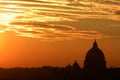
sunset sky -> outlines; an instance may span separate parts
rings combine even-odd
[[[85,56],[87,52],[92,46],[94,39],[96,39],[100,49],[103,51],[106,58],[107,63],[107,67],[120,67],[120,0],[0,0],[0,67],[10,68],[11,67],[31,67],[52,66],[56,66],[63,67],[69,64],[73,64],[76,59],[79,63],[82,68]]]

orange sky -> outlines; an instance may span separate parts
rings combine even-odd
[[[35,39],[23,37],[14,36],[16,35],[11,32],[7,32],[3,34],[1,32],[0,37],[0,43],[1,41],[0,50],[0,66],[3,67],[32,67],[49,66],[59,66],[63,67],[70,63],[71,65],[75,60],[79,60],[78,61],[81,67],[83,67],[83,62],[86,54],[89,49],[91,48],[94,41],[95,40],[89,39],[83,39],[59,41],[42,41],[38,39],[35,38]],[[119,60],[120,56],[119,51],[120,53],[119,45],[120,47],[119,39],[111,39],[107,38],[109,39],[103,39],[97,40],[99,46],[103,51],[106,58],[108,68],[109,67],[119,67],[120,65]]]
[[[0,0],[0,67],[28,67],[51,66],[65,66],[69,64],[72,64],[77,59],[79,63],[82,68],[85,56],[87,52],[92,46],[94,39],[98,39],[97,40],[99,46],[103,51],[105,55],[108,67],[120,67],[120,41],[120,2],[117,0],[62,0]]]

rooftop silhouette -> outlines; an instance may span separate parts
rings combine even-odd
[[[77,60],[71,65],[70,63],[68,66],[60,68],[61,67],[42,66],[44,67],[34,68],[12,68],[8,69],[0,68],[0,80],[120,80],[120,68],[106,68],[106,63],[104,54],[100,48],[98,48],[98,44],[97,44],[96,40],[95,40],[91,49],[89,50],[88,51],[85,57],[84,66],[83,70],[79,65],[77,61]]]

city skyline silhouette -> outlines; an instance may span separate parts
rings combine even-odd
[[[40,79],[45,80],[119,80],[120,78],[120,68],[107,68],[106,65],[107,61],[106,60],[103,52],[99,47],[96,40],[95,40],[93,44],[92,48],[89,49],[86,54],[84,62],[84,66],[82,69],[81,67],[77,61],[76,59],[75,62],[73,64],[69,64],[64,67],[60,67],[44,66],[40,67],[26,68],[19,67],[13,68],[0,68],[0,80],[42,80]]]
[[[0,66],[4,68],[25,67],[40,67],[45,65],[46,66],[56,66],[63,67],[67,64],[73,63],[76,59],[77,60],[79,64],[83,69],[84,65],[84,59],[89,48],[91,48],[91,44],[93,43],[93,39],[97,39],[97,43],[98,43],[100,48],[104,53],[105,58],[107,62],[106,66],[107,68],[112,67],[120,67],[120,61],[119,63],[120,55],[120,48],[119,50],[120,42],[120,13],[119,15],[120,9],[120,4],[119,0],[108,0],[110,1],[102,0],[99,1],[95,0],[38,0],[0,0],[0,10],[1,8],[0,15]]]
[[[120,0],[0,0],[0,80],[120,80]]]

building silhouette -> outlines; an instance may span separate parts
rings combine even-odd
[[[10,68],[4,69],[6,68],[0,68],[0,80],[120,80],[120,68],[106,68],[106,63],[104,54],[100,48],[99,48],[97,43],[96,40],[95,40],[91,49],[89,50],[88,51],[85,57],[84,66],[83,68],[80,67],[78,62],[76,61],[72,64],[70,64],[65,67],[59,67],[45,66],[36,68],[32,67],[34,68],[19,68],[21,67],[15,68]]]
[[[84,65],[84,69],[88,71],[93,71],[91,72],[96,71],[94,72],[102,71],[106,69],[106,63],[104,54],[100,48],[98,48],[98,44],[97,44],[96,40],[95,40],[91,49],[89,50],[88,51],[85,57]]]

